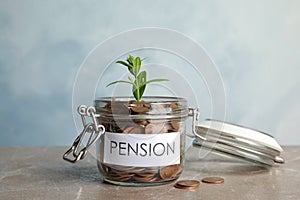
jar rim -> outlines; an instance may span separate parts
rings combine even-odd
[[[168,109],[160,110],[160,112],[151,112],[155,110],[151,110],[143,114],[132,114],[128,112],[127,114],[115,112],[109,112],[103,107],[111,102],[115,102],[125,104],[136,100],[131,96],[114,96],[112,97],[102,97],[94,99],[94,104],[96,109],[96,113],[101,117],[119,119],[129,119],[127,118],[136,119],[164,119],[183,118],[188,117],[189,112],[187,104],[187,100],[185,98],[169,96],[144,96],[142,100],[146,103],[150,104],[153,108],[161,106],[167,107],[173,103],[177,103],[178,108],[174,109]]]
[[[186,99],[181,97],[167,96],[144,96],[142,100],[146,101],[157,102],[157,103],[162,102],[172,101],[173,102],[187,102],[187,100]],[[94,102],[102,101],[106,101],[110,102],[111,100],[126,101],[128,102],[129,101],[135,100],[133,96],[112,96],[110,97],[100,97],[95,99]]]

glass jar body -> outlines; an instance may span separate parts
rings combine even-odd
[[[183,169],[184,164],[185,136],[186,126],[185,122],[187,117],[188,111],[186,101],[182,99],[166,97],[164,98],[146,98],[141,105],[133,100],[124,100],[124,98],[117,98],[107,101],[99,100],[95,103],[98,116],[98,123],[104,125],[106,131],[97,142],[97,163],[102,179],[107,182],[119,185],[138,186],[144,186],[165,184],[176,180],[180,175]]]

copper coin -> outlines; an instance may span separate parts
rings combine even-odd
[[[133,127],[128,127],[122,132],[126,134],[132,133],[130,132],[135,128]]]
[[[173,186],[179,189],[191,190],[196,188],[198,187],[193,187],[189,186],[191,187],[186,187],[174,184],[176,185]]]
[[[156,167],[157,168],[152,167],[154,168],[151,167],[147,167],[149,168],[145,168],[142,172],[143,173],[152,173],[153,175],[153,173],[157,174],[159,169]]]
[[[101,167],[104,172],[107,173],[111,170],[110,169],[107,165],[101,164]]]
[[[112,102],[111,105],[111,112],[114,114],[129,114],[129,110],[127,106],[119,102]]]
[[[134,126],[136,127],[127,127],[123,132],[123,133],[128,134],[144,134],[144,129],[143,128],[139,126]]]
[[[142,100],[138,102],[136,100],[133,100],[129,101],[130,108],[131,107],[137,107],[137,106],[149,108],[151,107],[150,103],[146,103],[146,102]]]
[[[199,187],[200,183],[199,181],[195,180],[180,180],[182,181],[177,181],[174,186],[175,187],[181,189],[185,189],[189,190],[194,189],[198,187]]]
[[[134,180],[138,182],[142,182],[147,183],[148,182],[152,182],[158,179],[157,178],[156,176],[150,177],[140,177],[134,176],[133,179]]]
[[[184,187],[198,187],[200,184],[200,182],[196,180],[179,180],[181,181],[177,181],[176,184],[177,185]]]
[[[196,189],[197,187],[190,186],[188,187],[174,184],[176,185],[173,186],[179,189],[190,190]]]
[[[168,125],[163,123],[152,123],[148,124],[145,128],[145,134],[154,134],[167,133],[168,131]]]
[[[146,102],[142,100],[141,102],[144,107],[149,108],[151,107],[151,104],[150,103],[146,103]]]
[[[157,174],[148,174],[150,175],[143,176],[137,175],[133,176],[133,178],[135,181],[144,182],[151,182],[155,180],[156,180],[157,176]]]
[[[145,107],[138,106],[136,107],[132,107],[131,110],[136,113],[145,113],[149,111],[149,109]]]
[[[152,177],[158,175],[154,173],[138,173],[136,174],[135,175],[135,176],[140,177]]]
[[[134,127],[134,129],[132,129],[130,133],[135,134],[144,134],[144,128],[139,126],[135,126],[137,127]]]
[[[180,165],[179,164],[177,165],[173,165],[160,168],[159,173],[160,177],[164,180],[166,179],[170,179],[172,177],[177,174],[178,170],[180,169]]]
[[[172,109],[177,109],[178,107],[178,103],[176,102],[172,102],[170,106]]]
[[[180,125],[178,121],[173,121],[172,120],[171,125],[174,131],[178,131],[180,127]]]
[[[146,120],[139,120],[135,119],[132,121],[141,126],[144,126],[148,124],[148,121]]]
[[[212,184],[219,184],[224,183],[224,179],[220,177],[205,177],[207,178],[204,178],[203,177],[202,182]]]

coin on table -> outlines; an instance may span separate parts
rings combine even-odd
[[[180,180],[182,181],[177,181],[174,186],[175,187],[181,189],[185,189],[189,190],[194,189],[198,187],[199,187],[200,183],[199,181],[195,180]]]
[[[202,179],[202,182],[212,184],[219,184],[224,183],[224,178],[220,177],[206,177]]]

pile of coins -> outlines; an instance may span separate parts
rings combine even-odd
[[[221,177],[205,177],[207,178],[203,178],[201,181],[205,183],[212,184],[219,184],[224,183],[224,179]]]
[[[104,125],[106,130],[110,132],[129,134],[156,134],[172,132],[176,132],[180,131],[180,119],[167,120],[159,119],[161,120],[141,119],[118,119],[117,121],[114,119],[109,119],[105,117],[100,116],[98,120],[100,124]],[[114,101],[106,104],[101,110],[101,112],[117,115],[122,115],[126,116],[131,115],[131,116],[138,115],[145,115],[150,114],[150,115],[170,113],[172,111],[178,109],[178,103],[174,102],[164,105],[154,105],[147,103],[143,101],[138,102],[134,101],[130,101],[129,103],[125,103]]]
[[[195,189],[199,187],[200,183],[198,180],[179,180],[181,181],[177,181],[174,186],[175,188],[189,190]],[[220,177],[206,177],[201,180],[203,183],[214,184],[219,184],[224,183],[224,178]]]
[[[100,166],[100,169],[105,176],[110,180],[122,182],[131,182],[146,183],[159,181],[172,180],[178,178],[178,177],[182,170],[180,164],[167,166],[163,167],[135,167],[125,166],[106,164],[102,163],[98,163],[98,166]]]
[[[136,167],[116,165],[109,164],[98,161],[98,166],[105,179],[121,182],[147,183],[154,182],[174,180],[178,178],[182,170],[181,164],[157,167]],[[143,119],[137,119],[133,117],[133,119],[117,119],[100,116],[98,119],[100,124],[104,125],[106,131],[115,133],[132,134],[156,134],[177,132],[181,131],[181,119],[157,119],[155,120],[147,118]],[[140,102],[132,101],[127,103],[115,101],[111,101],[101,108],[101,112],[111,114],[126,116],[145,115],[149,114],[150,115],[171,113],[174,110],[178,109],[179,105],[175,102],[170,102],[166,104],[152,104],[141,101]],[[181,154],[180,159],[182,163],[183,157]]]
[[[199,181],[195,180],[183,180],[176,182],[174,186],[175,187],[179,189],[182,189],[191,190],[196,188],[199,187],[200,183]]]

